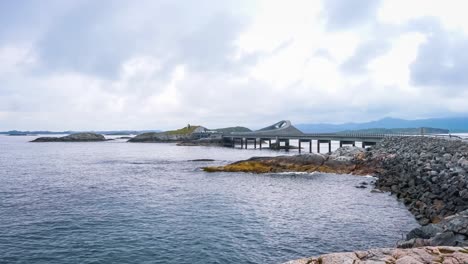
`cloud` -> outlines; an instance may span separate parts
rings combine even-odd
[[[382,39],[373,39],[365,42],[360,45],[352,56],[345,61],[341,65],[341,69],[346,73],[363,73],[367,72],[367,64],[373,59],[377,57],[386,53],[391,47],[390,42],[386,39]]]
[[[368,22],[372,21],[375,16],[380,3],[380,0],[345,0],[347,1],[339,0],[328,0],[324,2],[324,10],[327,27],[333,30],[346,29],[352,28]]]
[[[442,28],[436,21],[427,21],[426,24],[417,23],[418,26],[425,30],[428,39],[420,46],[416,60],[410,65],[411,73],[411,80],[414,85],[421,86],[432,86],[445,87],[445,89],[458,88],[466,89],[468,85],[468,76],[465,71],[468,67],[468,55],[465,51],[468,44],[468,37],[461,32],[447,31]]]
[[[262,127],[281,119],[290,119],[294,122],[331,122],[362,121],[388,116],[412,118],[468,113],[464,100],[468,94],[466,90],[467,78],[462,73],[468,60],[462,51],[467,43],[467,32],[458,10],[440,3],[419,8],[411,3],[405,8],[405,1],[394,0],[395,5],[404,9],[401,13],[391,5],[392,1],[317,1],[295,0],[289,2],[264,0],[248,1],[225,1],[205,0],[190,2],[180,0],[102,1],[68,1],[48,0],[39,2],[22,0],[0,2],[0,31],[0,130],[17,129],[53,129],[57,130],[112,129],[166,129],[179,127],[188,123],[216,127],[235,125]]]
[[[158,57],[171,72],[173,66],[184,62],[202,70],[215,67],[226,67],[229,63],[228,57],[235,51],[232,42],[242,28],[242,21],[228,10],[229,5],[220,6],[212,1],[202,1],[195,3],[188,3],[184,1],[139,1],[133,4],[126,1],[85,1],[74,8],[69,10],[62,16],[56,20],[38,42],[39,53],[48,68],[52,70],[63,70],[78,71],[110,78],[116,78],[121,64],[130,57],[142,54]]]

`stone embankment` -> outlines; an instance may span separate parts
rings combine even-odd
[[[89,142],[106,141],[106,139],[103,135],[94,133],[75,133],[77,134],[72,134],[67,136],[61,137],[40,137],[30,142]]]
[[[391,263],[400,264],[423,264],[434,263],[457,264],[464,264],[468,263],[468,249],[459,247],[420,247],[422,248],[406,249],[377,249],[362,251],[326,254],[321,256],[290,261],[283,264],[331,264],[346,263],[353,264],[357,263],[382,264],[387,264]]]
[[[369,152],[368,161],[381,160],[381,169],[376,184],[376,188],[394,193],[409,209],[416,217],[419,222],[423,225],[440,222],[443,218],[468,209],[468,144],[460,140],[452,140],[422,137],[410,137],[406,138],[389,138],[377,145],[375,149]]]

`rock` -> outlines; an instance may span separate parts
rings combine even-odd
[[[468,170],[468,159],[467,159],[463,157],[464,158],[462,158],[457,162],[459,166],[466,170]]]
[[[410,240],[414,238],[428,239],[433,237],[437,234],[442,232],[443,228],[437,225],[433,224],[428,225],[417,228],[414,229],[407,234],[406,239]]]
[[[72,134],[67,136],[61,137],[41,137],[36,139],[30,142],[91,142],[102,141],[106,141],[106,139],[103,135],[94,133],[75,133],[77,134]]]
[[[424,243],[434,246],[468,246],[468,209],[457,214],[442,219],[439,223],[420,227],[412,230],[406,237],[407,241],[399,244],[398,247],[409,247],[410,245],[419,246],[414,243],[414,239],[423,239],[427,241]]]
[[[330,264],[347,263],[352,264],[356,263],[371,264],[385,264],[389,263],[402,264],[415,264],[438,263],[455,263],[459,264],[468,263],[468,250],[461,247],[429,247],[425,247],[406,249],[390,249],[386,248],[352,252],[326,254],[316,257],[295,260],[284,263],[287,264]]]
[[[363,154],[365,151],[365,149],[357,147],[349,146],[344,146],[346,147],[341,147],[336,150],[329,155],[331,159],[339,160],[344,161],[350,161],[355,158],[359,155]]]
[[[188,161],[195,162],[211,162],[216,160],[212,159],[193,159],[195,160],[190,160]]]
[[[436,246],[440,245],[449,246],[463,246],[467,245],[468,241],[466,240],[466,236],[449,231],[445,231],[447,232],[440,233],[430,240],[431,245]]]
[[[303,155],[270,157],[254,157],[250,159],[237,162],[225,166],[215,167],[207,167],[202,169],[208,172],[217,172],[221,171],[228,172],[241,172],[260,173],[283,172],[319,172],[345,174],[352,173],[360,175],[368,175],[369,170],[360,170],[361,167],[352,162],[347,160],[345,161],[333,159],[328,155],[314,154],[305,154]]]

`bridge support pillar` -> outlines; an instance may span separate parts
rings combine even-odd
[[[267,140],[269,141],[269,149],[271,149],[271,139]]]
[[[328,143],[328,149],[330,153],[331,151],[331,140],[317,140],[317,153],[320,153],[320,144],[323,143]]]
[[[340,147],[342,147],[344,145],[350,145],[355,146],[355,141],[340,141]]]
[[[364,148],[368,146],[372,146],[376,145],[376,142],[367,142],[363,141],[362,144],[362,148]]]
[[[255,137],[254,142],[254,149],[258,148],[257,147],[257,140]]]

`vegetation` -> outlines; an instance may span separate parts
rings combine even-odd
[[[225,128],[213,129],[216,131],[224,134],[228,134],[234,132],[249,132],[253,131],[248,128],[239,126],[235,126],[237,127],[229,127]]]
[[[188,135],[192,133],[198,128],[201,126],[188,126],[183,128],[175,130],[163,132],[164,133],[168,135]]]

